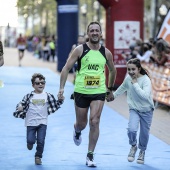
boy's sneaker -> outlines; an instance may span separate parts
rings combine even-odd
[[[137,146],[132,146],[128,155],[128,158],[127,158],[129,162],[133,162],[135,158],[135,155],[137,150]]]
[[[33,146],[33,144],[31,144],[27,143],[27,146],[28,150],[32,150]]]
[[[97,166],[95,162],[94,161],[93,157],[93,153],[88,153],[87,156],[86,161],[86,165],[89,167],[96,167]]]
[[[73,132],[73,138],[75,145],[79,146],[80,145],[82,141],[81,132],[75,132],[75,129]]]
[[[138,164],[144,164],[145,151],[140,151],[139,154],[137,161]]]
[[[35,157],[35,164],[37,165],[41,165],[42,163],[41,158],[37,157]]]

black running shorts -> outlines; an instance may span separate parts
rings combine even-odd
[[[77,106],[81,108],[85,108],[89,107],[91,102],[95,100],[98,100],[105,101],[106,93],[96,94],[83,94],[75,92],[74,93],[74,99],[76,106]]]
[[[26,50],[24,49],[19,49],[20,52],[24,52]]]

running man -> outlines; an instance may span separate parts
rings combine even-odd
[[[101,27],[98,22],[91,22],[87,28],[87,33],[89,41],[84,44],[77,46],[73,51],[62,70],[60,80],[60,86],[58,94],[59,99],[63,98],[64,88],[67,78],[69,72],[76,62],[78,62],[78,67],[76,72],[76,76],[74,94],[75,107],[76,117],[76,121],[74,125],[73,139],[76,145],[79,146],[82,140],[81,132],[86,126],[88,122],[88,111],[90,108],[89,123],[90,128],[89,135],[89,140],[87,156],[86,161],[86,165],[90,167],[94,167],[97,165],[94,161],[93,154],[98,140],[99,134],[99,127],[100,119],[103,108],[104,103],[106,98],[108,102],[113,100],[113,93],[111,93],[112,88],[115,80],[116,74],[116,70],[113,61],[113,57],[110,51],[106,48],[100,45],[100,39],[102,35]],[[105,65],[107,65],[109,71],[108,84],[108,88],[106,88],[105,81]],[[108,94],[106,97],[106,92],[110,92]]]
[[[20,34],[18,39],[17,40],[17,44],[19,59],[19,66],[21,66],[21,60],[22,60],[24,56],[24,52],[26,48],[26,42],[25,38],[23,38],[22,34]]]

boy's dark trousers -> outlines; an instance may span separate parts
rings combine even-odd
[[[37,126],[27,126],[27,144],[35,144],[36,141],[37,143],[36,151],[35,156],[36,157],[38,157],[42,158],[42,156],[44,148],[46,133],[47,125],[41,124]]]

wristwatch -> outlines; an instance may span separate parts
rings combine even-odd
[[[107,88],[111,91],[114,91],[114,87],[112,86],[113,87],[109,87]]]

